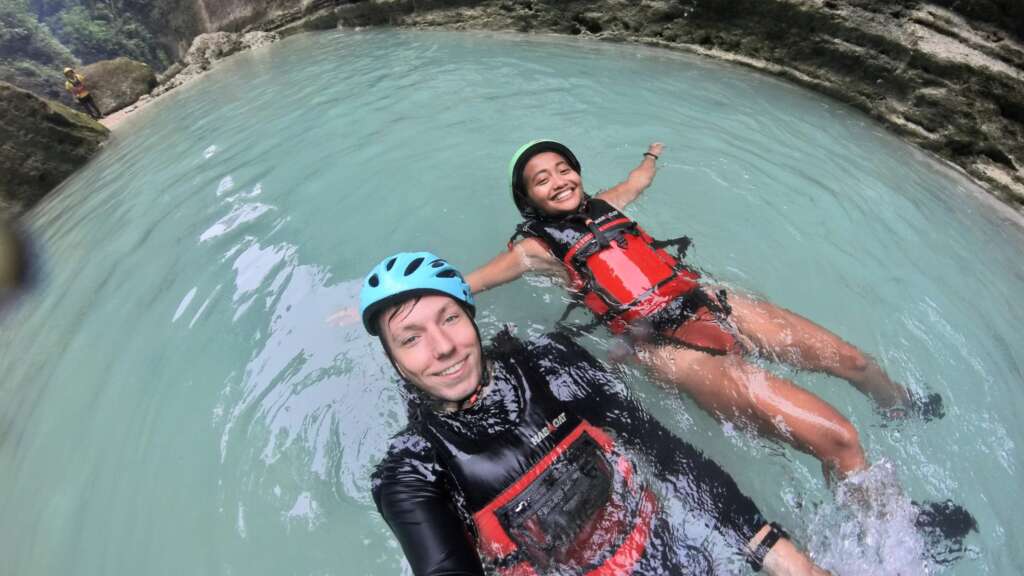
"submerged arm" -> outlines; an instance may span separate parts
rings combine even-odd
[[[661,143],[654,142],[650,145],[641,162],[636,168],[632,170],[625,181],[596,196],[620,210],[637,198],[652,182],[656,172],[656,160],[661,154],[663,147]]]

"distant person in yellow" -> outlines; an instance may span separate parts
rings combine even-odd
[[[76,100],[86,111],[92,117],[98,119],[103,118],[103,115],[90,94],[85,84],[85,77],[68,67],[63,72],[66,79],[65,85],[65,89],[73,95]]]

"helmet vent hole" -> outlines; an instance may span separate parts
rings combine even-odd
[[[440,259],[436,259],[431,263],[431,267],[436,268],[440,268],[444,266],[446,262]]]
[[[449,268],[448,269],[441,271],[436,274],[436,277],[443,278],[453,278],[457,276],[456,270]]]
[[[408,264],[404,271],[404,275],[407,276],[413,274],[422,264],[425,258],[419,257],[412,261]]]
[[[396,258],[392,258],[386,263],[385,267],[387,271],[391,271],[394,266],[396,262]]]
[[[375,288],[379,286],[379,278],[377,274],[372,274],[368,279],[368,283],[370,286]]]

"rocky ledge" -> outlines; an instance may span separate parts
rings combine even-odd
[[[242,33],[216,32],[202,34],[194,38],[183,62],[175,64],[162,74],[157,87],[150,93],[150,97],[157,97],[192,80],[210,69],[215,61],[225,58],[235,53],[271,44],[280,38],[279,34],[260,31]]]
[[[17,215],[34,204],[92,156],[109,135],[107,129],[85,114],[71,109],[59,103],[46,100],[4,82],[0,82],[0,156],[0,165],[4,166],[0,174],[0,219]]]
[[[116,59],[97,62],[84,67],[80,71],[86,78],[86,84],[103,114],[108,114],[121,109],[134,103],[142,96],[149,93],[157,84],[156,74],[147,64],[126,58]]]
[[[773,73],[857,107],[919,146],[959,166],[1006,203],[1024,212],[1024,44],[1024,9],[1010,0],[980,0],[962,5],[948,2],[957,12],[931,2],[908,0],[589,0],[585,1],[533,0],[371,0],[348,2],[319,0],[295,6],[290,2],[277,2],[282,8],[248,29],[275,30],[285,33],[338,26],[386,25],[561,33],[605,40],[641,42],[716,57]]]

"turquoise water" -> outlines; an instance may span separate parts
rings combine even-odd
[[[382,256],[400,249],[433,249],[467,269],[501,250],[517,219],[504,182],[506,160],[523,141],[543,136],[561,138],[578,152],[591,193],[621,180],[653,139],[667,143],[657,180],[629,212],[657,236],[693,236],[692,262],[723,283],[763,296],[814,319],[876,356],[891,375],[915,389],[941,392],[948,410],[944,420],[885,428],[867,401],[842,381],[775,367],[836,405],[858,425],[871,459],[885,461],[915,500],[954,498],[972,510],[981,527],[963,560],[939,574],[1010,574],[1021,570],[1021,462],[1024,354],[1016,339],[1024,319],[1023,233],[967,181],[841,105],[742,69],[652,49],[511,36],[377,31],[308,34],[222,62],[209,75],[131,116],[103,151],[28,218],[45,263],[44,284],[2,320],[0,331],[0,553],[9,574],[394,574],[408,569],[369,497],[369,473],[404,417],[388,363],[358,327],[325,321],[335,310],[355,306],[360,276]],[[898,530],[886,532],[889,548],[846,537],[844,520],[813,459],[718,425],[692,405],[628,370],[634,386],[666,421],[725,466],[770,516],[779,520],[827,566],[843,574],[894,573],[892,551],[913,548]],[[520,335],[545,331],[562,311],[561,290],[538,281],[516,283],[480,297],[484,330],[492,334],[501,320],[517,322]],[[927,568],[901,559],[901,573],[921,573]],[[608,336],[598,333],[591,345],[600,352]]]

